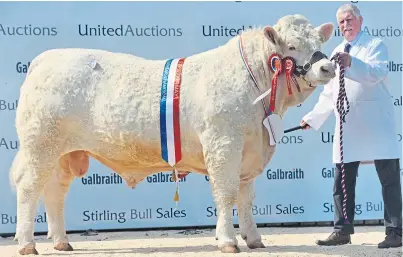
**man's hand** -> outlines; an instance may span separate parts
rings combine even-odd
[[[303,119],[300,124],[300,125],[303,129],[304,130],[310,129],[311,128],[309,124],[307,124]]]
[[[341,64],[345,67],[350,67],[351,65],[351,57],[348,53],[342,52],[339,53],[339,57]]]

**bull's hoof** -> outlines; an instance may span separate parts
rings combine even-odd
[[[37,255],[39,254],[37,250],[34,248],[23,248],[19,250],[19,254],[22,255]]]
[[[237,246],[236,246],[227,245],[222,247],[221,246],[220,251],[223,253],[240,253],[240,248]]]
[[[53,249],[60,251],[73,251],[73,250],[72,246],[68,243],[59,243],[53,247],[55,248]]]
[[[253,249],[262,248],[266,248],[264,244],[260,241],[254,241],[256,242],[248,243],[247,244],[248,248]]]
[[[247,235],[246,234],[242,234],[241,232],[241,238],[246,241],[247,239]]]

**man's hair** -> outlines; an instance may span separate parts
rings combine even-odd
[[[362,16],[361,15],[359,8],[357,6],[350,3],[346,4],[345,4],[340,7],[339,8],[336,13],[336,19],[339,13],[347,12],[351,12],[352,13],[354,17],[358,18]]]

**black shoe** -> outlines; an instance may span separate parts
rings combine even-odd
[[[402,236],[398,235],[395,231],[390,231],[385,238],[386,239],[378,244],[378,248],[387,248],[402,247]]]
[[[345,234],[338,232],[333,232],[327,239],[323,240],[317,240],[316,243],[318,245],[333,246],[338,245],[351,244],[351,237],[349,234]]]

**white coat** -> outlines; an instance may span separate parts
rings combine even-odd
[[[343,125],[343,146],[344,162],[361,161],[371,161],[378,159],[400,158],[398,148],[398,142],[397,133],[395,125],[393,99],[389,92],[387,79],[388,71],[387,65],[389,60],[387,47],[379,38],[375,38],[361,32],[357,37],[355,44],[353,41],[350,53],[352,57],[351,66],[345,69],[345,86],[346,92],[350,105],[350,110],[346,117],[346,121]],[[318,103],[314,106],[313,110],[304,116],[303,120],[315,130],[319,129],[332,111],[336,114],[336,118],[333,145],[333,163],[340,163],[340,150],[339,146],[340,138],[339,115],[337,109],[337,102],[339,87],[339,69],[337,69],[336,77],[326,84],[319,97]],[[343,41],[340,45],[335,48],[331,56],[338,52],[343,52],[347,41]]]

